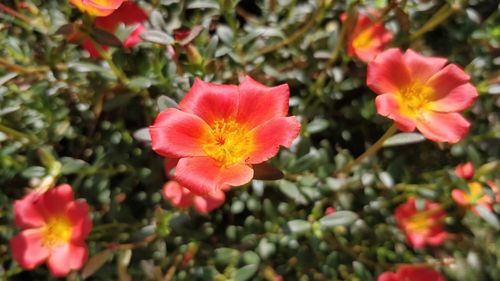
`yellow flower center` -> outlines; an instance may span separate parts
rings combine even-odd
[[[370,46],[373,42],[373,32],[371,28],[367,28],[361,32],[356,36],[352,42],[352,46],[356,49],[360,49],[369,48]]]
[[[407,117],[411,118],[415,118],[420,116],[422,112],[427,110],[430,108],[435,97],[435,93],[432,88],[418,81],[415,82],[400,90],[397,95],[401,114]]]
[[[213,123],[208,137],[205,141],[202,147],[206,154],[212,158],[220,162],[224,166],[230,166],[244,161],[254,149],[254,137],[245,126],[236,122],[233,118],[229,119],[224,119],[218,120]]]
[[[420,233],[426,232],[430,227],[430,221],[426,213],[422,212],[423,213],[418,213],[410,217],[407,226],[408,230],[415,232]]]
[[[72,231],[72,227],[68,219],[64,217],[55,217],[48,220],[43,230],[43,245],[46,247],[52,247],[61,245],[67,243],[71,237]]]
[[[485,194],[482,187],[480,183],[476,182],[471,182],[473,183],[469,183],[468,188],[469,186],[469,193],[464,195],[465,199],[471,204],[476,204]]]

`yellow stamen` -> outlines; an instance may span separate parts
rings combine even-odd
[[[46,247],[52,247],[61,245],[67,243],[71,237],[72,231],[72,227],[68,219],[64,217],[53,217],[48,220],[43,230],[43,245]]]
[[[432,216],[439,212],[442,209],[438,208],[434,208],[436,209],[432,209],[419,212],[411,216],[408,220],[407,226],[408,230],[419,233],[424,233],[442,221],[443,218],[433,218]]]
[[[435,98],[435,94],[434,90],[430,87],[417,81],[400,90],[397,95],[401,114],[412,119],[420,117],[423,111],[427,111],[432,106],[432,102]]]
[[[363,49],[368,48],[372,45],[373,41],[373,31],[371,28],[367,28],[359,33],[354,39],[352,42],[352,46],[356,49]]]
[[[245,126],[236,122],[234,119],[222,119],[214,122],[211,127],[210,133],[203,145],[203,149],[207,155],[220,162],[224,166],[230,166],[244,161],[254,149],[254,137]]]

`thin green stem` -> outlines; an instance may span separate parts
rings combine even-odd
[[[113,61],[108,51],[104,50],[98,42],[93,39],[91,39],[95,46],[99,54],[107,63],[114,74],[122,84],[127,85],[129,82],[129,80],[124,72],[119,68],[116,65]]]
[[[352,169],[354,167],[359,164],[365,159],[373,155],[379,150],[383,147],[384,142],[395,133],[397,132],[397,128],[393,125],[384,133],[384,135],[371,146],[362,154],[343,168],[340,172],[345,174],[349,173]]]
[[[410,36],[410,41],[413,41],[419,38],[426,33],[430,31],[439,25],[446,20],[452,15],[460,10],[461,6],[457,3],[452,5],[448,4],[443,5],[424,25]]]
[[[37,139],[33,136],[23,133],[11,128],[4,125],[0,124],[0,131],[20,141],[27,140],[34,143],[35,142],[37,142]]]
[[[296,32],[286,38],[282,41],[276,44],[265,47],[257,51],[257,56],[263,55],[281,48],[292,43],[302,37],[320,18],[321,13],[324,12],[325,4],[325,0],[320,0],[317,8],[311,16],[303,27]]]

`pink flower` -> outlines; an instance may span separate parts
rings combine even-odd
[[[333,214],[335,212],[335,208],[331,207],[327,207],[329,208],[326,208],[325,213],[327,215]]]
[[[148,18],[148,14],[136,4],[132,2],[125,2],[123,5],[110,15],[103,17],[97,17],[94,22],[95,27],[106,31],[110,33],[114,33],[121,22],[126,26],[136,26],[125,40],[122,45],[126,48],[130,48],[141,42],[140,33],[145,30],[144,23]],[[83,46],[89,53],[92,58],[101,58],[94,44],[90,38],[86,38],[83,42]],[[105,51],[108,47],[106,46],[101,46]]]
[[[362,14],[358,14],[354,28],[350,34],[347,41],[348,55],[357,57],[364,62],[369,62],[378,54],[382,52],[387,44],[392,40],[393,34],[386,29],[383,22],[378,22],[376,21],[379,16],[378,11],[374,10],[369,13],[369,15]],[[341,21],[344,22],[347,20],[347,14],[343,13],[341,16]]]
[[[174,206],[178,208],[185,208],[193,206],[198,213],[202,214],[206,214],[219,207],[224,203],[225,199],[224,191],[230,187],[228,186],[203,195],[196,195],[186,188],[181,186],[176,180],[170,180],[165,183],[161,192],[165,200],[169,201]],[[173,168],[174,168],[178,161],[178,159],[165,159],[165,169],[168,176]]]
[[[70,2],[83,12],[87,13],[92,16],[106,16],[112,13],[120,7],[125,0],[70,0]]]
[[[456,166],[455,170],[455,174],[459,177],[463,179],[468,180],[472,179],[474,175],[474,166],[472,162],[466,162],[468,163],[461,164]]]
[[[390,272],[385,272],[380,275],[377,280],[380,281],[446,281],[446,279],[438,272],[429,268],[422,266],[399,266],[396,273]]]
[[[459,112],[471,106],[478,95],[474,86],[469,83],[470,77],[464,71],[454,64],[445,65],[448,61],[444,58],[434,57],[423,57],[409,48],[404,54],[398,49],[393,48],[383,52],[368,64],[367,85],[378,95],[376,99],[376,107],[379,114],[394,120],[397,127],[401,130],[407,132],[414,131],[416,127],[425,137],[433,141],[455,143],[462,139],[468,131],[470,125],[468,121],[461,116]]]
[[[476,182],[472,182],[468,184],[468,192],[464,192],[463,190],[457,188],[452,190],[451,196],[457,204],[461,205],[470,209],[477,215],[477,211],[475,209],[476,206],[481,205],[488,209],[492,210],[493,199],[484,192],[483,187],[480,183]]]
[[[441,245],[448,236],[443,227],[443,221],[446,216],[446,212],[442,209],[440,205],[429,200],[425,200],[425,207],[421,210],[417,210],[416,205],[416,201],[414,197],[410,197],[406,203],[397,207],[395,211],[395,218],[398,225],[405,233],[409,244],[415,248],[422,248],[427,245],[431,245],[436,246]]]
[[[170,108],[161,112],[150,129],[153,150],[164,157],[171,158],[179,158],[175,173],[175,180],[195,194],[202,195],[222,189],[226,186],[238,186],[248,183],[254,176],[252,165],[264,162],[277,154],[280,146],[290,147],[300,130],[300,125],[295,117],[287,117],[289,96],[289,87],[285,84],[274,87],[268,87],[257,82],[247,76],[240,85],[223,85],[207,83],[197,79],[180,104],[178,109]]]
[[[31,192],[22,199],[14,201],[14,223],[24,230],[9,241],[14,259],[25,269],[31,270],[46,261],[51,274],[55,277],[65,276],[72,270],[79,270],[87,260],[88,252],[85,240],[92,227],[92,222],[89,216],[89,208],[86,202],[79,200],[74,200],[71,186],[64,184],[53,188],[43,193]]]

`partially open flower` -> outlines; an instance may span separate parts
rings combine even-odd
[[[376,22],[380,14],[376,11],[372,11],[368,14],[358,13],[355,25],[347,40],[347,47],[348,55],[357,57],[364,62],[369,62],[378,54],[382,52],[387,44],[392,40],[393,36],[391,32],[386,29],[383,22]],[[347,14],[343,13],[341,16],[341,20],[345,23],[347,19]]]
[[[389,49],[378,55],[368,64],[367,85],[378,95],[376,99],[376,107],[379,114],[394,120],[396,125],[400,130],[408,132],[417,129],[427,138],[433,141],[455,143],[462,139],[468,131],[470,125],[468,121],[461,116],[459,112],[471,106],[478,95],[474,86],[469,83],[470,77],[464,71],[454,64],[445,65],[448,61],[444,58],[434,57],[425,57],[409,49],[404,54],[398,49]]]
[[[466,163],[457,165],[455,169],[455,174],[459,177],[463,179],[468,180],[472,179],[474,175],[474,166],[472,162],[468,162]]]
[[[438,272],[430,268],[422,266],[400,266],[395,273],[393,272],[385,272],[380,275],[377,280],[380,281],[445,281],[446,279]]]
[[[405,233],[409,244],[415,248],[421,248],[427,245],[437,246],[442,244],[447,237],[448,236],[443,227],[443,221],[446,216],[446,212],[442,209],[440,205],[429,200],[426,200],[422,210],[417,210],[416,201],[414,197],[410,197],[407,202],[397,207],[395,211],[395,218],[398,225]]]
[[[207,83],[197,79],[180,104],[178,109],[170,108],[161,112],[150,129],[153,150],[164,157],[171,158],[179,158],[175,173],[175,180],[194,193],[201,195],[220,189],[227,185],[238,186],[249,182],[253,177],[252,165],[266,161],[277,154],[280,146],[290,147],[300,130],[300,125],[295,117],[286,117],[288,111],[289,89],[286,84],[274,87],[268,87],[257,82],[247,76],[240,85],[223,85]]]
[[[87,13],[92,16],[100,17],[109,15],[119,8],[125,0],[70,0],[70,2],[83,12]]]
[[[468,193],[460,189],[453,189],[451,194],[453,199],[457,204],[461,205],[470,209],[477,214],[476,209],[475,211],[475,206],[481,205],[491,210],[493,202],[493,199],[484,192],[483,187],[480,183],[476,182],[472,182],[468,184]]]
[[[72,270],[78,270],[83,266],[88,256],[88,252],[85,240],[92,227],[92,223],[89,216],[89,208],[86,202],[79,200],[74,200],[70,185],[65,184],[53,188],[43,193],[31,192],[22,199],[14,201],[14,223],[24,230],[10,240],[13,257],[23,268],[31,270],[46,261],[51,274],[56,277],[66,276]]]
[[[96,18],[94,22],[95,27],[106,31],[113,34],[122,22],[125,26],[133,26],[133,30],[128,36],[123,43],[123,47],[130,48],[143,41],[142,40],[139,35],[145,30],[144,24],[148,17],[147,13],[136,4],[132,2],[125,2],[118,9],[108,16]],[[100,55],[91,39],[87,37],[83,42],[83,46],[89,53],[92,58],[100,58]],[[105,50],[109,47],[106,46],[100,46]]]

